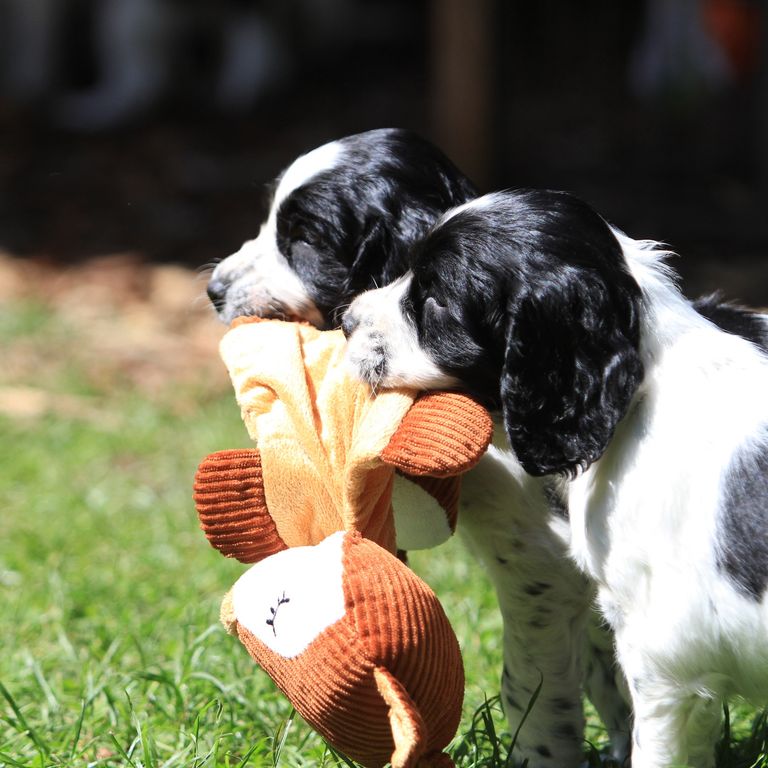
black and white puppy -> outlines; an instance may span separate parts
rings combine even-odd
[[[267,218],[257,237],[218,264],[212,273],[207,291],[222,320],[228,322],[239,315],[299,318],[322,328],[338,326],[340,315],[355,295],[367,289],[389,283],[408,269],[411,247],[444,211],[476,196],[475,188],[438,148],[410,131],[399,129],[377,129],[330,142],[299,157],[279,176]]]
[[[437,148],[404,130],[376,130],[334,141],[296,159],[278,179],[272,204],[258,237],[221,262],[210,277],[209,296],[225,323],[239,315],[302,318],[322,328],[335,326],[353,297],[372,287],[387,285],[408,271],[416,243],[445,211],[476,196],[473,187]],[[585,688],[612,733],[615,755],[624,755],[629,740],[628,709],[616,686],[612,642],[591,607],[593,590],[566,555],[562,532],[551,530],[546,514],[531,514],[531,508],[550,504],[541,487],[530,488],[492,450],[464,480],[459,531],[484,562],[496,589],[504,619],[505,703],[512,728],[517,730],[522,715],[541,678],[545,681],[538,701],[521,728],[517,742],[519,759],[528,758],[530,765],[576,766],[582,761],[584,721],[581,697]],[[498,524],[499,509],[510,517],[501,535]],[[500,547],[504,534],[512,539],[506,548]]]
[[[735,693],[765,705],[768,696],[768,317],[708,300],[694,306],[681,295],[658,243],[633,240],[610,226],[586,204],[563,192],[522,191],[491,194],[448,212],[418,246],[410,273],[390,286],[364,294],[351,305],[342,324],[349,338],[348,359],[359,376],[378,387],[405,385],[469,390],[499,412],[510,451],[505,460],[524,488],[558,499],[568,523],[570,553],[597,586],[599,606],[615,633],[619,661],[629,685],[634,712],[632,764],[635,768],[660,768],[672,765],[712,766],[724,699]],[[496,537],[488,537],[486,559],[506,560],[513,538],[503,532],[508,519],[500,514]]]

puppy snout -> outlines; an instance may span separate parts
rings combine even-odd
[[[225,303],[226,295],[228,286],[225,282],[217,278],[211,278],[207,287],[207,294],[216,311],[220,311],[223,307]]]
[[[345,338],[349,339],[352,334],[359,325],[359,321],[357,317],[348,311],[342,318],[341,328]]]

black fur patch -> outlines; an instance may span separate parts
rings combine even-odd
[[[507,704],[510,708],[522,711],[522,707],[510,694],[506,694],[505,698]]]
[[[768,587],[768,451],[765,447],[768,436],[766,432],[761,448],[743,448],[734,458],[725,476],[723,491],[723,506],[720,519],[720,547],[717,560],[718,567],[728,575],[738,590],[745,596],[760,601]]]
[[[531,474],[574,473],[600,458],[644,375],[639,353],[640,288],[630,274],[619,243],[606,222],[585,203],[566,193],[525,189],[484,197],[435,227],[414,249],[413,278],[402,305],[403,314],[415,325],[420,344],[439,367],[490,408],[502,409],[508,438],[524,469]]]
[[[768,321],[765,315],[750,309],[724,301],[716,294],[697,299],[692,305],[698,312],[717,325],[720,329],[748,340],[765,351],[768,351]]]
[[[542,595],[546,591],[550,589],[551,585],[547,583],[543,582],[533,582],[528,584],[523,587],[523,591],[528,595],[534,597]]]
[[[412,244],[425,233],[441,213],[474,197],[477,193],[472,185],[439,149],[415,134],[401,129],[380,129],[340,139],[342,151],[332,169],[320,172],[289,194],[277,211],[277,247],[296,273],[329,326],[338,324],[341,315],[354,296],[365,290],[387,284],[407,271]]]
[[[562,723],[557,725],[555,729],[556,734],[559,738],[569,740],[575,740],[579,738],[576,728],[572,723]]]
[[[558,697],[551,700],[552,711],[559,713],[565,713],[571,711],[575,708],[575,703],[568,698]]]
[[[544,494],[550,509],[553,513],[565,520],[569,520],[569,511],[567,498],[560,490],[554,482],[549,482],[544,485]]]

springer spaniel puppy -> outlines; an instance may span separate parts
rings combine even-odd
[[[342,323],[349,340],[348,358],[355,372],[374,387],[411,386],[466,389],[497,410],[510,451],[506,456],[510,473],[520,478],[521,487],[553,499],[569,526],[570,552],[582,570],[597,584],[597,602],[615,634],[618,657],[629,687],[633,707],[632,760],[633,768],[663,768],[673,765],[712,766],[725,698],[737,694],[762,705],[768,702],[768,317],[707,299],[694,306],[680,294],[663,248],[654,242],[633,240],[610,226],[586,204],[563,192],[517,191],[487,195],[446,214],[416,249],[410,273],[387,287],[364,294],[353,302]],[[485,524],[496,528],[486,539],[487,559],[497,558],[502,568],[517,534],[504,530],[513,512]],[[530,504],[529,515],[542,514],[536,503]]]
[[[257,237],[216,265],[209,282],[208,294],[222,321],[229,322],[240,314],[302,319],[322,328],[337,327],[342,313],[354,296],[367,289],[389,283],[407,271],[411,247],[445,210],[476,197],[474,186],[433,144],[404,129],[378,129],[335,140],[298,157],[278,178],[268,215]]]
[[[474,187],[437,148],[406,130],[375,130],[331,142],[298,158],[279,176],[270,210],[258,236],[214,269],[208,288],[210,298],[224,323],[242,314],[302,319],[322,328],[335,327],[352,299],[367,289],[389,284],[408,270],[416,242],[424,236],[442,213],[475,197]],[[497,592],[504,622],[503,700],[513,732],[517,728],[530,699],[542,679],[541,694],[519,731],[516,756],[530,765],[574,768],[583,757],[584,718],[581,698],[585,689],[610,731],[615,756],[626,754],[630,730],[626,698],[618,692],[612,639],[592,606],[594,590],[568,558],[562,530],[549,525],[546,513],[531,511],[553,507],[561,529],[567,530],[560,500],[544,486],[521,482],[522,470],[511,470],[493,450],[464,479],[459,532],[483,561]],[[509,515],[503,531],[498,528],[499,514]]]

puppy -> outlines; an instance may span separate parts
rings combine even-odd
[[[242,314],[302,319],[322,328],[338,326],[342,313],[355,296],[369,288],[388,284],[408,271],[415,246],[443,212],[476,196],[473,186],[434,146],[404,130],[376,130],[331,142],[295,160],[278,179],[271,208],[258,236],[216,266],[208,286],[210,298],[225,323]],[[459,531],[484,563],[497,592],[504,619],[504,700],[512,729],[517,731],[521,718],[542,678],[542,693],[518,733],[518,757],[535,765],[577,766],[582,759],[584,720],[581,698],[585,688],[612,734],[614,755],[624,756],[628,743],[628,706],[617,689],[612,640],[591,607],[594,592],[567,557],[562,532],[551,528],[545,513],[531,514],[531,508],[550,508],[545,486],[530,487],[520,481],[521,470],[511,471],[501,455],[492,451],[464,478]],[[498,525],[501,514],[511,516],[503,526]]]
[[[296,159],[278,179],[268,215],[257,237],[218,264],[210,278],[208,294],[224,323],[241,314],[302,319],[322,328],[338,326],[342,312],[355,295],[367,289],[388,283],[408,270],[411,247],[445,210],[468,201],[477,194],[469,180],[433,145],[404,129],[382,129],[356,134],[324,145]]]
[[[619,662],[628,682],[634,713],[632,765],[641,768],[677,765],[712,766],[725,697],[737,693],[764,705],[768,696],[768,317],[709,299],[693,305],[683,298],[664,259],[669,253],[654,242],[633,240],[610,226],[586,204],[563,192],[521,191],[487,195],[445,214],[415,251],[411,272],[388,287],[360,295],[346,313],[342,326],[349,338],[348,359],[358,375],[375,386],[455,387],[469,391],[498,412],[508,447],[509,472],[518,476],[522,493],[541,494],[568,520],[570,554],[596,585],[599,607],[615,632]],[[513,514],[495,520],[496,536],[488,536],[486,559],[504,560],[513,535],[504,530]],[[531,503],[527,514],[542,515],[541,504]],[[549,633],[549,620],[541,619],[541,633]],[[508,683],[505,695],[519,693]]]

